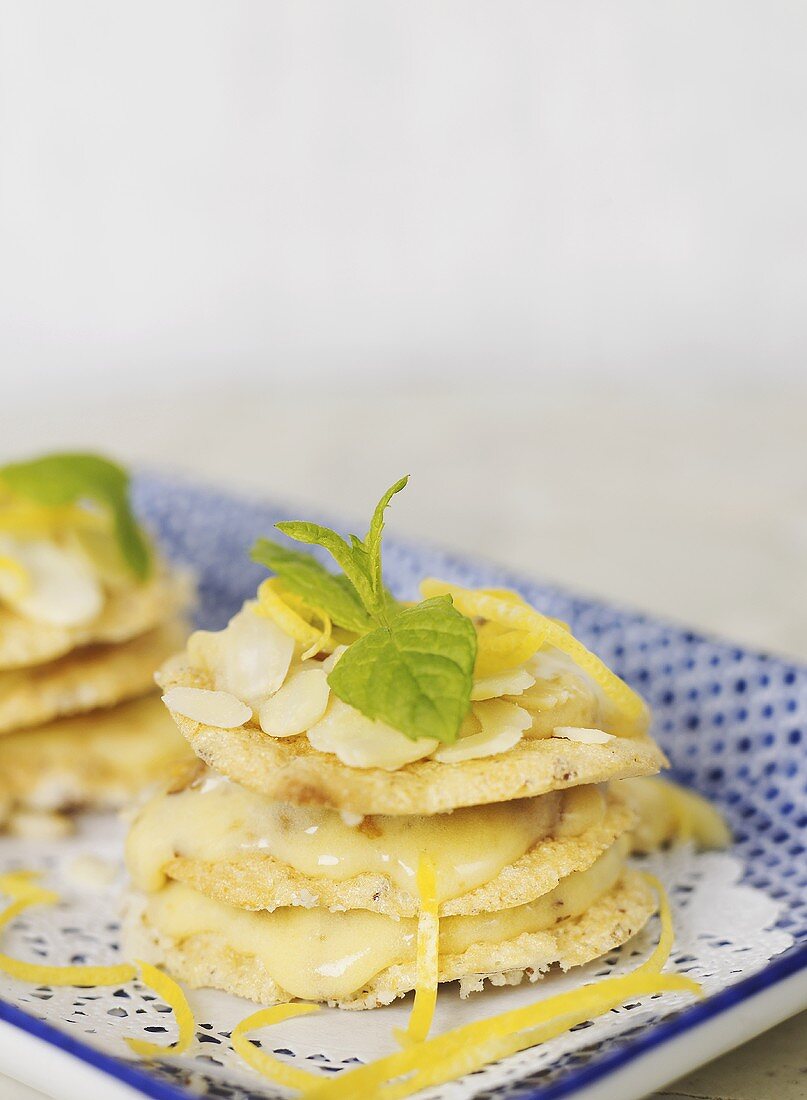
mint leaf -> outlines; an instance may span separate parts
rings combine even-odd
[[[372,584],[370,574],[369,560],[365,546],[362,540],[356,534],[349,534],[350,548],[355,566],[366,578],[372,590]]]
[[[330,553],[356,591],[366,612],[375,619],[385,622],[392,610],[397,610],[398,604],[383,585],[381,563],[381,542],[384,525],[384,513],[392,497],[404,488],[408,481],[408,474],[394,484],[382,497],[375,509],[366,539],[362,540],[352,533],[348,542],[332,529],[317,524],[300,521],[286,521],[276,524],[277,529],[294,540],[309,545],[319,545]]]
[[[152,563],[149,545],[132,512],[129,499],[129,476],[122,467],[98,455],[82,453],[63,453],[50,455],[27,462],[12,463],[0,468],[0,478],[13,493],[46,506],[61,506],[89,500],[108,510],[112,516],[116,538],[124,560],[136,577],[143,580],[149,575]]]
[[[319,545],[329,552],[353,586],[366,610],[372,615],[372,590],[369,577],[364,567],[363,559],[356,553],[355,546],[347,543],[339,534],[328,528],[317,524],[301,521],[284,521],[276,524],[277,529],[294,540],[309,545]]]
[[[477,640],[473,623],[455,609],[450,596],[441,596],[423,602],[398,614],[389,622],[354,642],[342,656],[327,680],[336,695],[368,717],[383,721],[412,739],[427,737],[450,743],[455,741],[461,724],[469,708]]]
[[[396,614],[402,609],[401,604],[384,585],[382,580],[380,588],[380,598],[374,591],[372,600],[373,616],[382,623],[386,623],[391,615]],[[372,585],[370,561],[365,544],[355,535],[350,535],[351,546],[356,564],[365,574]]]
[[[252,559],[270,569],[281,578],[285,587],[311,606],[318,607],[328,614],[333,623],[356,633],[364,634],[373,629],[374,623],[365,610],[355,589],[345,576],[335,575],[331,573],[309,553],[288,548],[261,537],[254,545],[251,551]]]
[[[406,487],[410,475],[405,475],[389,488],[376,506],[363,547],[365,551],[374,603],[375,614],[383,618],[386,614],[386,600],[382,580],[381,546],[385,512],[393,497]]]

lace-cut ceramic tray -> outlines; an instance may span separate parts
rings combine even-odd
[[[807,669],[710,640],[662,622],[517,577],[487,563],[390,539],[385,546],[385,572],[398,595],[412,597],[420,577],[429,574],[471,585],[513,586],[543,610],[570,622],[574,630],[647,697],[655,712],[655,733],[672,760],[674,776],[720,804],[737,838],[732,852],[697,855],[684,848],[644,861],[668,886],[674,910],[677,942],[669,965],[702,981],[706,996],[699,1004],[678,995],[636,1000],[543,1045],[423,1095],[435,1100],[464,1100],[471,1097],[629,1099],[650,1091],[807,1006],[807,755]],[[122,1039],[128,1034],[171,1041],[174,1027],[165,1007],[145,988],[89,989],[33,987],[0,974],[0,1070],[63,1100],[146,1096],[262,1099],[287,1095],[246,1068],[229,1047],[230,1030],[255,1006],[212,990],[189,994],[197,1021],[197,1039],[186,1057],[149,1063],[133,1061]],[[87,818],[74,838],[54,843],[0,839],[0,870],[37,867],[64,898],[57,908],[30,910],[5,933],[3,950],[35,961],[108,963],[119,957],[119,897],[124,878],[120,864],[123,824],[108,818]],[[254,589],[263,571],[249,562],[245,551],[255,537],[296,510],[252,502],[177,481],[144,476],[137,483],[137,504],[174,559],[194,566],[200,581],[199,624],[218,628]],[[333,1074],[394,1049],[390,1031],[405,1022],[409,1000],[361,1015],[329,1010],[263,1032],[263,1046],[295,1064]],[[455,984],[440,992],[435,1032],[575,987],[596,976],[625,972],[647,955],[657,935],[656,921],[623,949],[567,975],[551,974],[536,985],[491,989],[460,1002]],[[74,872],[77,857],[91,851],[117,870],[114,882],[99,888],[82,885]]]

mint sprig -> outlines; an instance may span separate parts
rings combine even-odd
[[[138,579],[146,579],[151,570],[152,557],[149,545],[132,512],[129,494],[130,481],[127,472],[120,466],[101,456],[85,453],[56,453],[26,462],[12,463],[0,468],[0,479],[14,494],[42,505],[54,507],[90,501],[108,511],[112,518],[115,537],[125,563]]]
[[[253,548],[252,558],[276,572],[290,592],[326,612],[335,624],[360,635],[346,651],[328,677],[332,690],[342,700],[370,718],[381,720],[413,739],[425,737],[453,743],[469,707],[477,640],[473,623],[454,608],[450,595],[428,600],[404,609],[383,585],[382,542],[386,510],[394,496],[406,486],[409,477],[403,477],[384,494],[375,509],[365,539],[351,534],[349,541],[328,527],[300,521],[277,523],[278,530],[294,540],[327,549],[343,573],[331,574],[311,555],[260,538]]]
[[[368,717],[383,721],[412,739],[427,737],[450,743],[456,740],[459,728],[469,708],[476,648],[476,635],[473,623],[454,608],[449,595],[428,600],[400,612],[385,626],[380,627],[353,643],[343,655],[327,679],[335,694]]]
[[[331,573],[309,553],[294,550],[262,537],[254,545],[251,552],[252,559],[273,571],[282,581],[286,589],[303,600],[310,606],[318,607],[328,615],[335,624],[360,635],[364,634],[373,629],[373,620],[366,611],[357,591],[345,575],[338,575]]]

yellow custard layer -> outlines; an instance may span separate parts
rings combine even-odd
[[[239,910],[209,898],[183,884],[169,883],[146,900],[146,920],[153,930],[179,944],[193,935],[214,934],[236,954],[258,960],[277,984],[291,996],[317,1001],[346,999],[357,992],[388,966],[415,961],[418,922],[412,918],[395,920],[362,909],[336,913],[324,909],[286,908],[269,913]],[[567,876],[556,889],[528,904],[484,915],[447,917],[440,922],[439,953],[456,955],[479,943],[497,945],[527,933],[543,932],[562,920],[581,915],[602,895],[614,886],[623,870],[625,844],[617,841],[590,869]]]
[[[350,820],[331,810],[296,807],[270,800],[211,772],[193,785],[177,793],[158,796],[143,809],[133,825],[127,841],[127,865],[136,886],[147,892],[159,889],[165,881],[164,868],[175,855],[215,864],[262,852],[281,861],[305,875],[342,881],[364,873],[381,873],[409,894],[416,894],[415,875],[420,853],[427,849],[435,860],[439,901],[453,899],[489,881],[546,836],[578,835],[602,819],[606,798],[598,786],[581,787],[530,799],[459,809],[451,813],[428,816],[374,816]]]

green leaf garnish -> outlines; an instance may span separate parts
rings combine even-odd
[[[423,602],[398,614],[385,626],[381,626],[352,644],[342,656],[327,680],[337,696],[370,718],[381,720],[412,739],[426,737],[449,743],[455,741],[462,721],[468,711],[477,644],[476,633],[472,622],[455,609],[450,596],[441,596]]]
[[[372,607],[372,593],[370,581],[362,554],[358,552],[355,546],[347,543],[340,535],[331,529],[317,524],[301,521],[287,521],[276,524],[277,529],[296,541],[311,545],[321,546],[329,552],[352,585],[369,614]]]
[[[129,476],[123,468],[101,456],[83,453],[64,453],[45,456],[28,462],[12,463],[0,468],[0,478],[13,493],[42,505],[55,507],[90,501],[109,511],[112,518],[115,536],[123,558],[132,573],[141,581],[149,575],[152,563],[149,545],[132,512],[129,497]]]
[[[387,603],[382,580],[381,544],[384,526],[385,512],[393,496],[405,488],[409,479],[408,474],[397,481],[382,497],[375,509],[363,547],[366,553],[375,613],[383,619],[386,615]]]
[[[386,510],[393,496],[406,487],[408,476],[400,479],[384,494],[375,509],[365,540],[350,534],[349,541],[325,526],[298,521],[277,523],[279,531],[300,542],[325,548],[342,569],[342,575],[331,574],[311,554],[286,548],[262,538],[252,548],[252,558],[276,572],[289,591],[328,614],[333,623],[361,636],[346,649],[328,679],[336,696],[370,718],[379,719],[413,739],[426,737],[453,743],[469,707],[477,640],[473,623],[455,609],[450,596],[440,596],[404,610],[383,584],[381,544]]]
[[[392,497],[404,488],[408,481],[408,474],[397,482],[384,494],[375,509],[365,541],[351,534],[349,543],[332,529],[317,524],[300,521],[286,521],[276,524],[277,529],[294,540],[309,545],[317,545],[327,550],[342,570],[356,592],[366,612],[374,619],[385,621],[390,611],[391,596],[384,588],[382,581],[381,556],[381,541],[384,524],[384,513]]]
[[[310,554],[288,548],[261,537],[254,545],[251,552],[252,559],[270,569],[280,577],[285,587],[306,602],[309,606],[318,607],[328,615],[334,623],[360,635],[365,634],[374,628],[374,623],[366,611],[356,590],[346,576],[332,574]]]

